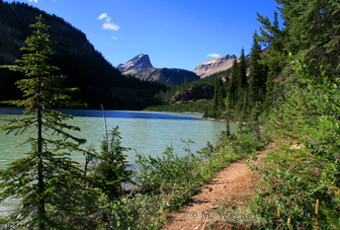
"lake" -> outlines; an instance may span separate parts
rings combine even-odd
[[[186,141],[191,140],[196,143],[190,145],[192,154],[206,146],[207,141],[215,145],[218,139],[217,136],[221,130],[225,130],[225,124],[221,122],[202,119],[202,115],[155,112],[118,111],[105,111],[106,121],[108,131],[118,124],[121,137],[122,147],[130,147],[133,149],[125,153],[127,156],[127,161],[131,163],[133,169],[135,166],[135,151],[156,157],[161,155],[165,151],[166,147],[172,145],[175,151],[180,157],[187,153],[182,148],[186,146],[181,142],[181,138]],[[101,142],[104,136],[104,125],[103,112],[100,110],[87,110],[65,109],[60,111],[64,113],[74,115],[73,119],[68,120],[68,123],[77,126],[81,127],[81,132],[75,132],[75,136],[87,139],[87,143],[81,147],[86,148],[92,147],[99,151]],[[14,148],[30,136],[36,135],[33,130],[19,136],[15,136],[11,134],[6,137],[4,132],[0,133],[0,169],[4,169],[6,165],[14,160],[25,156],[24,153],[30,151],[30,145]],[[17,108],[0,108],[0,117],[21,117],[21,109]],[[0,204],[0,213],[6,213],[14,203],[5,202]],[[85,160],[82,153],[72,153],[72,159],[82,164]],[[0,121],[0,125],[5,124],[5,121]]]

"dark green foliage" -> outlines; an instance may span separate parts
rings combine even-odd
[[[141,154],[137,154],[138,160],[135,162],[140,165],[139,172],[136,176],[136,180],[141,183],[141,188],[145,191],[157,191],[162,192],[163,189],[166,190],[173,189],[170,187],[163,188],[167,184],[170,183],[176,184],[176,179],[177,181],[180,177],[183,183],[188,183],[193,175],[191,173],[187,173],[183,174],[183,172],[192,172],[197,163],[196,164],[197,158],[190,152],[184,157],[179,157],[173,153],[173,147],[168,147],[165,152],[163,152],[162,158],[158,157],[154,158],[150,156],[148,158]],[[176,205],[180,204],[173,204]]]
[[[229,76],[231,75],[231,71],[232,71],[231,68],[228,69],[227,70],[216,73],[213,74],[199,80],[197,81],[208,82],[211,84],[214,84],[217,77],[228,78],[227,80],[226,78],[226,83],[229,84]]]
[[[204,117],[222,118],[226,115],[221,112],[225,110],[225,97],[228,97],[228,102],[229,110],[233,110],[233,112],[226,112],[229,114],[233,114],[234,118],[232,119],[235,121],[245,120],[247,111],[250,104],[248,97],[248,88],[247,65],[244,53],[244,49],[242,49],[239,63],[235,57],[232,68],[230,69],[231,73],[231,78],[229,72],[229,70],[224,77],[225,83],[215,81],[215,92],[213,102],[211,108],[205,112]],[[226,93],[221,91],[222,88],[227,88]],[[217,78],[221,78],[221,75],[217,75]],[[223,84],[223,87],[218,86]]]
[[[244,50],[242,47],[241,53],[240,60],[238,64],[238,75],[239,73],[238,89],[239,91],[244,88],[247,87],[248,83],[247,82],[247,67],[245,57]]]
[[[126,169],[126,156],[122,153],[130,148],[125,148],[120,146],[121,144],[120,140],[121,138],[118,131],[118,126],[115,126],[110,133],[106,135],[107,139],[105,139],[102,143],[101,149],[100,160],[98,164],[91,173],[91,175],[94,179],[95,187],[100,188],[108,196],[109,200],[113,200],[117,198],[122,195],[122,183],[131,183],[131,177],[132,171]]]
[[[266,47],[265,51],[260,55],[262,59],[258,61],[264,65],[268,68],[266,84],[266,101],[268,105],[271,105],[274,99],[273,94],[274,86],[276,79],[278,79],[285,65],[286,56],[286,52],[284,52],[284,45],[285,33],[279,29],[278,16],[277,11],[274,14],[274,19],[273,26],[270,22],[268,18],[264,18],[258,14],[258,21],[262,23],[261,32],[261,36],[255,36],[255,39],[262,43]]]
[[[247,80],[247,67],[245,59],[244,50],[243,48],[242,48],[240,60],[241,61],[237,62],[237,58],[234,59],[233,65],[231,69],[231,77],[229,83],[228,81],[228,86],[227,95],[229,99],[231,108],[235,108],[237,107],[242,110],[243,109],[244,101],[244,96],[247,92],[248,85]]]
[[[190,101],[186,102],[186,101],[179,103],[167,104],[156,106],[147,107],[145,110],[148,111],[156,111],[175,112],[184,112],[201,113],[205,113],[211,106],[211,100],[201,100],[199,101]]]
[[[158,100],[161,101],[160,105],[147,107],[145,110],[154,111],[184,112],[197,112],[204,113],[209,112],[211,108],[210,101],[214,96],[206,96],[199,98],[193,98],[188,101],[185,100],[180,103],[174,102],[173,98],[178,92],[191,90],[196,87],[205,87],[209,89],[210,87],[215,86],[216,80],[218,78],[223,78],[227,80],[223,85],[224,89],[228,87],[229,80],[229,76],[232,69],[227,69],[229,70],[219,72],[211,75],[205,78],[204,78],[190,82],[185,82],[179,85],[173,85],[165,91],[161,91],[154,97]],[[208,93],[203,94],[210,95],[209,91]],[[215,118],[215,115],[211,116]]]
[[[225,101],[225,107],[226,107],[225,111],[222,112],[223,118],[224,119],[226,123],[226,127],[225,136],[228,137],[231,135],[230,128],[230,123],[231,123],[233,119],[233,115],[231,111],[230,106],[229,98],[227,97]]]
[[[239,70],[238,65],[237,58],[235,58],[233,64],[232,68],[231,69],[231,76],[228,87],[227,94],[231,104],[231,106],[234,106],[236,98],[238,86],[239,84]]]
[[[223,110],[224,106],[225,90],[223,84],[222,77],[218,77],[216,80],[215,90],[214,99],[213,97],[214,102],[214,106],[215,105]]]
[[[258,142],[259,140],[260,142],[260,126],[259,117],[262,112],[262,107],[263,107],[261,102],[257,101],[256,101],[251,111],[251,119],[250,121],[252,128],[256,134]]]
[[[163,84],[169,87],[171,86],[184,84],[185,85],[189,82],[200,79],[195,73],[187,70],[182,69],[168,68],[151,68],[149,69],[144,71],[136,75],[135,77],[141,79],[148,81],[157,82],[161,84]]]
[[[234,106],[234,120],[239,122],[239,133],[243,133],[245,131],[243,128],[243,123],[246,122],[249,117],[249,113],[251,108],[249,105],[248,91],[247,88],[244,88],[239,91],[238,92],[238,96]]]
[[[325,1],[315,0],[309,1],[305,0],[295,1],[284,1],[278,0],[277,2],[283,6],[279,8],[286,26],[283,30],[289,37],[289,42],[284,42],[285,49],[295,55],[304,56],[310,73],[315,75],[319,73],[319,69],[320,65],[328,65],[326,74],[329,76],[333,75],[335,70],[339,63],[340,51],[340,32],[339,28],[340,24],[340,3],[337,1]]]
[[[180,91],[191,91],[194,87],[199,87],[208,89],[215,85],[217,78],[221,78],[228,79],[231,70],[229,68],[228,70],[217,73],[202,79],[196,80],[192,82],[186,82],[180,85],[174,85],[169,88],[165,91],[162,91],[155,96],[159,101],[162,101],[161,105],[157,106],[151,106],[145,109],[151,111],[158,111],[181,112],[197,112],[204,113],[210,110],[211,105],[209,103],[213,96],[204,96],[200,98],[194,98],[187,101],[183,100],[180,104],[173,101],[173,97]],[[228,85],[228,81],[222,83],[225,89]],[[210,89],[208,92],[204,91],[206,95],[210,95]]]
[[[250,62],[249,63],[250,76],[249,89],[249,104],[252,108],[254,106],[256,101],[261,102],[265,100],[264,96],[265,96],[266,85],[265,84],[267,79],[266,78],[266,69],[264,65],[260,64],[262,51],[260,46],[255,38],[254,34],[253,46],[252,46]]]
[[[22,48],[25,53],[15,66],[2,66],[11,70],[25,73],[26,78],[17,81],[17,86],[24,94],[24,99],[4,102],[8,104],[25,107],[24,117],[15,119],[7,118],[2,120],[8,121],[8,125],[3,125],[0,130],[19,135],[25,132],[31,132],[33,136],[26,140],[24,144],[30,144],[32,147],[30,152],[26,153],[26,157],[14,161],[8,165],[6,169],[1,172],[0,194],[1,200],[12,197],[21,199],[22,206],[10,217],[17,227],[25,226],[29,229],[73,229],[81,222],[85,223],[84,207],[90,213],[95,210],[96,198],[89,203],[90,190],[85,189],[83,185],[83,172],[79,168],[77,163],[71,160],[69,156],[71,151],[84,151],[79,146],[87,141],[68,134],[66,130],[79,131],[79,128],[65,123],[66,120],[73,117],[51,110],[51,108],[59,106],[77,106],[81,104],[69,101],[70,97],[66,93],[75,91],[76,89],[65,88],[61,84],[66,77],[53,75],[58,68],[50,65],[48,61],[53,52],[49,46],[52,42],[45,32],[49,27],[44,24],[41,14],[37,19],[37,23],[31,26],[36,28],[32,36],[26,39],[27,46]],[[50,140],[50,135],[58,138]]]
[[[173,96],[179,91],[187,90],[192,87],[199,86],[197,85],[208,86],[215,86],[215,84],[216,78],[221,77],[225,77],[229,75],[231,71],[229,68],[228,70],[213,74],[205,78],[200,79],[190,82],[186,81],[179,85],[171,85],[171,87],[166,89],[166,91],[162,91],[156,95],[156,98],[163,100],[164,102],[168,102],[170,101],[172,96]],[[212,97],[210,98],[204,98],[207,99],[211,99]]]
[[[224,111],[225,105],[224,101],[225,95],[225,88],[224,90],[223,82],[221,77],[217,77],[215,80],[215,85],[214,98],[213,98],[211,107],[204,115],[204,117],[219,118],[221,118],[222,114],[223,109]]]

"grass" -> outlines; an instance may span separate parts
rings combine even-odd
[[[290,147],[295,145],[294,140],[288,139],[281,142],[280,146],[270,153],[268,153],[265,162],[256,171],[262,175],[261,186],[259,186],[249,204],[250,210],[257,210],[260,214],[262,218],[262,224],[259,226],[254,226],[250,229],[340,229],[340,196],[333,184],[322,179],[322,169],[327,163],[323,162],[322,158],[311,154],[311,150],[305,147],[298,149],[293,149]],[[323,175],[327,178],[331,175]]]

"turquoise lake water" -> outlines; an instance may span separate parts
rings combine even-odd
[[[225,130],[225,124],[218,121],[206,120],[202,119],[202,115],[183,114],[173,113],[149,112],[121,111],[105,111],[107,128],[109,130],[118,125],[122,137],[121,141],[123,147],[131,147],[132,151],[126,152],[128,162],[132,164],[132,168],[136,167],[135,162],[135,151],[153,156],[161,156],[167,146],[173,145],[175,153],[181,156],[187,153],[182,149],[186,146],[181,142],[181,138],[186,141],[191,140],[196,143],[190,145],[192,154],[206,146],[207,141],[215,145],[218,139],[217,136],[221,130]],[[87,143],[81,147],[86,148],[92,147],[99,151],[100,144],[103,138],[105,132],[103,114],[101,110],[69,110],[59,110],[64,113],[74,115],[74,119],[69,119],[67,123],[81,127],[81,132],[74,132],[75,136],[87,139]],[[11,134],[6,136],[4,132],[0,133],[0,168],[4,169],[6,165],[14,160],[26,155],[23,153],[30,151],[30,145],[14,148],[29,137],[36,135],[33,129],[20,136],[15,136]],[[0,117],[21,117],[21,109],[15,108],[0,108]],[[19,203],[16,201],[7,201],[0,204],[0,214],[5,213]],[[82,164],[85,160],[82,153],[72,153],[72,159],[77,161]],[[5,124],[5,121],[0,121],[0,125]]]

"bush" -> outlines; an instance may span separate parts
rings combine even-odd
[[[112,200],[119,197],[123,193],[122,186],[123,183],[132,183],[131,179],[132,171],[126,169],[126,156],[122,153],[130,148],[125,148],[121,146],[120,138],[120,132],[118,132],[118,126],[115,126],[109,134],[106,135],[106,139],[102,143],[101,149],[101,153],[102,154],[98,155],[99,161],[98,165],[93,169],[91,175],[94,180],[94,186],[101,189],[105,193],[106,193],[109,199]],[[109,135],[110,139],[107,139]]]

